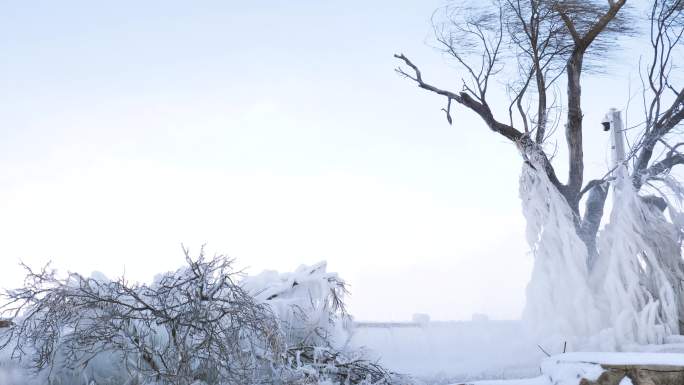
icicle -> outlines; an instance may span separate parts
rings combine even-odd
[[[601,233],[599,239],[599,260],[591,276],[592,284],[601,304],[609,327],[614,327],[618,344],[623,345],[634,343],[662,343],[666,336],[678,330],[678,304],[672,281],[667,272],[676,272],[675,265],[668,269],[668,265],[682,263],[679,248],[678,232],[673,224],[669,223],[657,207],[643,201],[638,195],[628,177],[620,176],[614,183],[615,190],[613,208],[609,223]]]
[[[586,264],[587,254],[586,247],[575,231],[575,224],[572,211],[563,197],[546,175],[538,154],[534,150],[528,151],[529,162],[524,164],[520,181],[520,193],[524,215],[527,221],[527,237],[534,259],[534,266],[532,276],[527,288],[527,302],[523,317],[531,328],[542,335],[568,338],[574,336],[589,336],[599,332],[601,325],[601,319],[588,283],[588,274]]]

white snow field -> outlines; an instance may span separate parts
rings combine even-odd
[[[670,336],[663,345],[635,345],[631,347],[635,352],[574,352],[562,354],[564,343],[541,347],[553,357],[548,357],[537,345],[536,339],[525,330],[522,321],[503,321],[482,320],[478,321],[467,321],[416,323],[384,323],[358,322],[352,336],[352,344],[366,347],[371,355],[392,370],[412,375],[428,384],[450,384],[476,381],[478,385],[578,385],[578,374],[590,380],[603,372],[597,363],[612,365],[669,365],[684,366],[684,336]]]
[[[478,321],[430,322],[421,325],[413,323],[358,323],[353,332],[351,343],[356,346],[365,346],[371,355],[392,370],[411,374],[433,382],[441,382],[449,380],[463,380],[531,377],[539,374],[539,364],[546,356],[526,333],[521,321],[502,321],[484,320]],[[562,352],[562,345],[555,347],[544,347],[554,353]]]

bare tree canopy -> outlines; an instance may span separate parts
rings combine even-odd
[[[447,90],[425,80],[418,66],[403,54],[394,54],[406,67],[398,67],[397,72],[416,83],[419,87],[445,97],[447,121],[452,122],[452,101],[476,113],[491,130],[516,143],[525,158],[530,148],[541,149],[562,122],[569,156],[567,181],[561,182],[549,160],[550,155],[543,151],[545,169],[550,179],[563,195],[577,217],[577,229],[593,227],[581,222],[579,204],[583,195],[607,180],[584,182],[582,93],[581,87],[583,72],[607,66],[594,52],[604,52],[617,37],[635,35],[630,23],[637,17],[626,9],[626,1],[497,0],[491,3],[469,3],[451,4],[435,12],[433,22],[438,47],[457,61],[463,70],[462,90],[458,91]],[[674,50],[680,45],[682,0],[654,2],[651,12],[653,53],[646,80],[650,98],[644,139],[632,148],[632,158],[639,152],[638,163],[634,170],[635,176],[656,175],[680,163],[674,152],[666,161],[647,170],[653,149],[660,139],[682,121],[684,97],[682,90],[669,82]],[[504,83],[511,103],[505,111],[497,110],[487,102],[488,92],[496,76],[503,73],[509,79],[511,74],[518,75]],[[562,83],[566,88],[566,98],[554,93],[552,87]],[[602,204],[594,200],[589,204],[593,208],[585,220],[592,221],[592,215]],[[663,105],[666,91],[676,96],[667,106]]]

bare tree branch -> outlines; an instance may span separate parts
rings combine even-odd
[[[421,73],[417,66],[410,61],[404,54],[395,54],[394,57],[400,59],[414,71],[413,75],[408,74],[400,67],[396,69],[398,73],[416,82],[420,88],[445,96],[468,108],[478,114],[485,122],[491,130],[500,134],[512,141],[518,141],[522,138],[523,133],[508,125],[500,122],[495,119],[489,106],[485,103],[475,100],[467,92],[456,93],[438,88],[423,81]]]

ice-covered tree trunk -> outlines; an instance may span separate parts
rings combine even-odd
[[[577,234],[572,211],[564,198],[548,178],[535,154],[530,154],[530,161],[524,163],[520,182],[520,196],[522,200],[523,212],[527,222],[526,236],[534,259],[534,266],[532,276],[527,288],[527,302],[523,317],[536,331],[545,336],[585,336],[597,333],[601,327],[601,318],[588,282],[588,273],[586,265],[587,251],[584,244]]]
[[[659,208],[640,197],[624,171],[613,184],[615,199],[608,223],[599,235],[597,260],[590,272],[587,266],[587,247],[578,235],[577,219],[563,196],[548,178],[533,150],[524,164],[520,181],[520,195],[527,224],[527,237],[534,259],[533,273],[527,289],[527,302],[524,318],[534,330],[546,337],[558,337],[579,343],[576,348],[600,347],[604,349],[619,349],[633,343],[660,343],[667,335],[679,332],[679,316],[684,308],[681,295],[682,265],[679,228],[666,218]]]
[[[628,178],[619,177],[614,184],[616,189],[610,221],[600,235],[599,242],[599,258],[591,276],[592,286],[604,313],[605,327],[612,330],[618,345],[634,342],[642,344],[651,343],[662,343],[665,336],[679,331],[678,320],[677,297],[670,278],[666,272],[665,261],[673,261],[680,258],[677,233],[673,225],[667,222],[658,208],[641,200]]]

